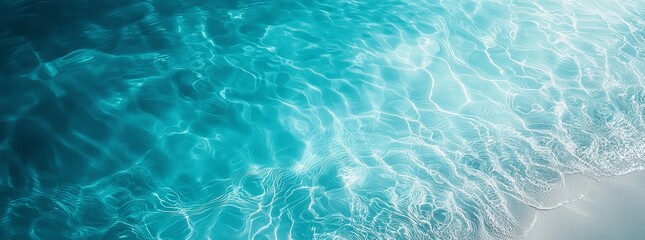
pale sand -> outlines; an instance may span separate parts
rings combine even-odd
[[[533,227],[527,233],[526,239],[535,240],[575,240],[579,239],[590,240],[632,240],[645,239],[645,171],[612,178],[601,178],[599,183],[588,181],[584,184],[578,184],[577,188],[582,188],[570,199],[578,199],[551,210],[538,211]]]

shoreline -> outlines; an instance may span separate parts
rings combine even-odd
[[[645,234],[645,185],[645,171],[639,171],[616,177],[601,177],[598,182],[585,181],[587,183],[572,186],[583,189],[564,189],[577,193],[565,192],[566,195],[575,195],[574,199],[552,209],[537,212],[530,227],[526,232],[524,238],[529,240],[590,239],[613,239],[617,240],[638,239]]]

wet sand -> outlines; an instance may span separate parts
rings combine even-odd
[[[537,213],[533,226],[527,233],[526,239],[535,240],[558,240],[583,239],[588,240],[603,239],[622,240],[645,239],[645,171],[612,178],[601,178],[599,182],[588,183],[577,187],[582,188],[582,192],[577,192],[574,200],[554,209],[541,211]]]

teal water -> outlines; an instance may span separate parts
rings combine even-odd
[[[521,239],[536,211],[557,206],[547,196],[562,185],[568,175],[615,176],[645,169],[645,3],[639,0],[467,1],[385,1],[263,0],[217,1],[128,0],[110,1],[6,1],[0,1],[0,239]]]

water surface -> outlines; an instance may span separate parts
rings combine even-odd
[[[198,1],[149,0],[15,1],[0,1],[0,236],[7,239],[510,239],[522,238],[537,210],[553,208],[563,200],[551,195],[570,174],[591,178],[620,175],[645,169],[645,4],[640,0],[466,1],[368,1],[280,0]]]

